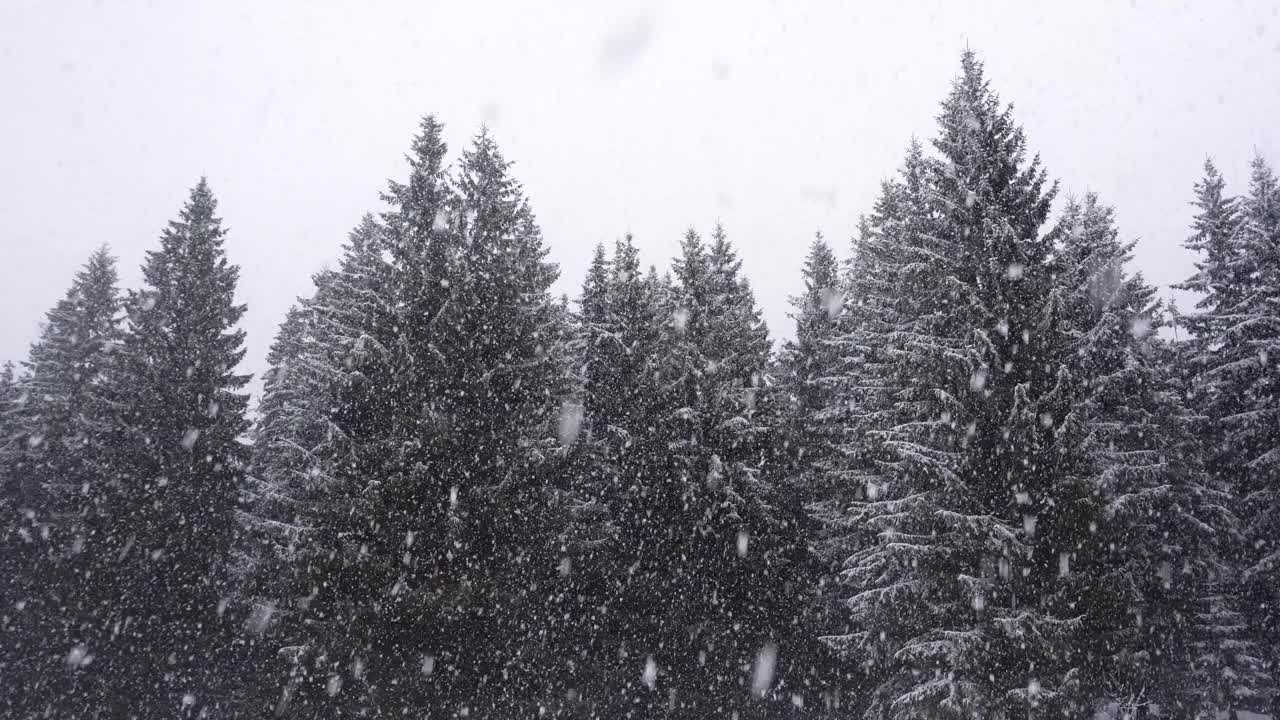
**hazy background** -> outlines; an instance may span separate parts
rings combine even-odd
[[[432,111],[447,125],[452,154],[487,122],[526,188],[562,275],[558,290],[576,295],[593,245],[633,231],[648,263],[667,265],[685,228],[723,222],[739,250],[776,339],[791,334],[785,298],[800,289],[799,267],[813,232],[819,229],[847,256],[848,238],[912,136],[933,137],[935,113],[967,45],[980,52],[993,85],[1015,108],[1032,144],[1067,193],[1093,189],[1116,208],[1123,234],[1139,239],[1138,266],[1157,284],[1178,282],[1190,272],[1191,258],[1181,247],[1192,211],[1188,204],[1206,154],[1213,155],[1237,194],[1246,190],[1247,162],[1257,150],[1280,166],[1280,2],[1123,3],[727,2],[614,3],[360,2],[38,2],[3,0],[0,17],[0,359],[21,360],[43,317],[91,251],[105,241],[119,258],[123,285],[137,285],[138,266],[201,173],[209,177],[229,233],[227,252],[242,269],[239,297],[247,303],[248,369],[258,374],[276,327],[296,295],[309,293],[309,274],[334,261],[347,232],[377,201],[387,179],[404,177],[404,154],[421,115]]]

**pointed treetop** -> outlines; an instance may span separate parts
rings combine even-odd
[[[1022,129],[1012,118],[1013,105],[1003,105],[984,77],[983,64],[970,49],[962,57],[962,70],[944,101],[938,119],[940,131],[933,143],[941,156],[933,166],[939,184],[947,195],[953,196],[953,201],[946,206],[961,215],[976,217],[990,209],[1005,217],[1015,238],[1032,238],[1047,218],[1057,189],[1057,183],[1050,183],[1037,155],[1027,161],[1026,140]]]
[[[214,222],[217,208],[217,201],[210,188],[206,176],[202,175],[197,183],[190,192],[189,198],[180,215],[184,222],[190,225],[194,225]]]
[[[641,269],[638,249],[635,244],[632,234],[628,232],[624,237],[618,240],[615,245],[613,265],[615,275],[619,273],[626,273],[638,279]]]
[[[410,167],[408,182],[388,181],[388,188],[380,197],[394,209],[382,214],[388,228],[401,236],[396,246],[403,251],[403,247],[441,225],[443,200],[447,197],[447,184],[445,180],[445,160],[447,146],[443,139],[443,126],[430,114],[421,119],[419,132],[413,139],[410,152],[406,157]]]
[[[811,293],[835,288],[838,284],[839,264],[834,252],[820,232],[816,232],[804,264],[804,280],[807,290]]]
[[[1278,190],[1276,178],[1270,165],[1262,155],[1257,154],[1251,162],[1250,193],[1249,204],[1255,207],[1273,210],[1278,200],[1277,195]]]
[[[583,312],[589,312],[590,308],[586,307],[595,299],[604,294],[608,285],[610,264],[603,242],[596,244],[583,287],[582,296]]]

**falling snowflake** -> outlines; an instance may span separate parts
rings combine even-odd
[[[1140,316],[1133,319],[1130,326],[1130,331],[1134,339],[1141,341],[1147,337],[1152,331],[1152,323],[1148,317]]]
[[[269,601],[261,603],[255,603],[246,622],[246,630],[251,633],[256,634],[262,634],[269,626],[272,618],[275,612],[275,601]]]
[[[986,368],[980,368],[971,373],[970,384],[970,390],[976,392],[980,392],[984,390],[986,386],[988,377],[988,372]]]
[[[763,697],[773,683],[777,654],[777,646],[771,642],[765,644],[758,652],[754,664],[752,684],[752,691],[758,697]]]
[[[829,321],[833,321],[839,316],[844,304],[844,295],[838,288],[823,288],[820,293],[822,307]]]
[[[642,681],[651,690],[656,687],[657,667],[654,659],[652,655],[646,657],[646,662],[642,674]]]
[[[673,312],[672,317],[673,326],[677,331],[682,333],[686,330],[690,317],[690,311],[686,308],[679,308]]]
[[[561,445],[570,445],[577,440],[584,414],[583,406],[566,399],[561,405],[559,419],[558,437]]]
[[[77,644],[71,648],[66,657],[66,663],[70,669],[80,668],[86,666],[92,661],[93,657],[88,651],[87,646],[83,644]]]

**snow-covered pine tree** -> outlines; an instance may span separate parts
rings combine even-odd
[[[918,188],[886,200],[902,210],[877,230],[894,253],[884,269],[894,285],[879,301],[892,327],[884,375],[894,402],[868,432],[887,453],[880,461],[883,484],[870,487],[867,501],[853,504],[849,522],[874,531],[877,541],[853,552],[844,571],[854,629],[830,641],[861,663],[875,680],[867,715],[881,717],[1045,716],[1081,711],[1086,703],[1083,617],[1101,589],[1097,575],[1101,552],[1088,527],[1102,518],[1103,507],[1088,476],[1083,423],[1066,361],[1073,348],[1065,331],[1053,266],[1054,243],[1041,232],[1054,194],[1037,159],[1027,162],[1025,137],[990,88],[972,51],[964,53],[961,74],[942,107],[936,157],[920,160]]]
[[[242,592],[254,605],[250,625],[264,636],[257,644],[262,662],[283,665],[283,672],[256,678],[241,701],[249,714],[271,711],[284,716],[318,717],[339,711],[346,698],[331,703],[327,689],[332,673],[323,651],[336,646],[342,633],[335,628],[356,604],[374,597],[358,580],[338,586],[333,578],[360,550],[361,542],[352,536],[368,519],[378,474],[359,460],[365,444],[374,445],[387,426],[377,408],[392,371],[395,316],[384,228],[369,215],[349,235],[338,268],[314,275],[315,293],[299,303],[298,328],[282,326],[279,361],[269,370],[254,447],[254,474],[244,523],[248,529]]]
[[[115,427],[114,414],[105,380],[120,339],[120,301],[114,260],[104,247],[95,252],[77,274],[67,294],[50,310],[37,342],[33,343],[17,393],[26,400],[11,409],[10,418],[17,433],[14,477],[22,482],[22,510],[30,543],[24,548],[28,591],[22,599],[24,617],[32,634],[26,638],[28,650],[42,648],[25,661],[32,674],[17,686],[34,701],[33,710],[55,705],[70,689],[63,685],[66,652],[78,642],[74,626],[87,610],[82,605],[94,599],[80,591],[92,546],[86,547],[86,521],[94,515],[110,480],[106,455]]]
[[[779,659],[775,683],[761,682],[760,694],[805,692],[797,647],[809,638],[792,620],[812,594],[801,566],[809,559],[803,514],[797,503],[783,503],[763,463],[768,456],[771,425],[756,404],[770,359],[767,334],[728,237],[718,227],[709,246],[692,230],[686,235],[675,268],[676,283],[650,306],[661,307],[667,330],[647,361],[652,369],[634,372],[646,399],[644,413],[632,420],[620,475],[626,496],[616,516],[620,531],[610,551],[618,578],[609,587],[609,614],[603,625],[604,645],[594,652],[608,688],[595,713],[651,717],[670,713],[683,718],[734,712],[746,718],[774,712],[778,705],[757,702],[751,695],[752,669],[763,651],[771,664],[775,650]]]
[[[621,519],[630,489],[663,451],[652,428],[663,399],[658,374],[667,340],[665,328],[671,313],[664,303],[665,289],[652,270],[647,277],[642,271],[638,251],[630,235],[616,242],[611,258],[600,245],[588,270],[573,325],[571,356],[579,374],[582,430],[575,449],[581,464],[574,472],[573,512],[565,567],[576,606],[566,611],[571,617],[559,631],[574,693],[573,712],[590,715],[608,707],[610,694],[618,682],[615,667],[630,619],[618,601],[627,582],[630,561],[620,549],[625,545]],[[635,669],[633,660],[623,672]]]
[[[796,519],[795,542],[812,548],[802,585],[813,595],[796,602],[792,611],[792,630],[804,634],[810,645],[793,639],[788,646],[791,681],[809,686],[804,694],[821,701],[821,708],[838,709],[849,692],[859,692],[833,651],[817,638],[842,622],[846,614],[823,585],[847,549],[851,535],[823,522],[836,516],[847,493],[849,474],[857,468],[857,458],[845,454],[854,444],[850,438],[857,421],[850,401],[861,366],[860,358],[846,356],[845,334],[850,325],[848,293],[853,279],[851,265],[842,266],[820,232],[812,242],[802,270],[803,293],[790,298],[796,337],[784,343],[773,367],[774,384],[760,395],[774,421],[773,449],[765,469],[787,506],[805,508],[806,516]],[[821,711],[817,703],[807,713]]]
[[[241,521],[245,529],[237,550],[243,591],[258,604],[257,613],[288,612],[283,584],[299,555],[307,529],[318,522],[313,499],[325,496],[350,437],[334,421],[334,405],[343,388],[369,374],[371,365],[379,361],[376,338],[380,325],[390,329],[391,307],[382,296],[391,273],[382,256],[381,228],[370,214],[350,233],[337,269],[322,271],[313,276],[314,293],[290,309],[270,350],[252,455],[252,471],[245,484],[245,495]]]
[[[1229,592],[1233,581],[1231,561],[1238,553],[1238,520],[1230,510],[1230,495],[1213,484],[1194,443],[1203,423],[1185,407],[1173,350],[1157,337],[1163,316],[1153,288],[1127,269],[1133,244],[1119,241],[1112,210],[1089,193],[1080,201],[1069,201],[1055,233],[1061,248],[1059,264],[1081,378],[1087,387],[1088,444],[1099,489],[1109,503],[1108,519],[1098,530],[1108,539],[1113,592],[1101,626],[1095,624],[1102,693],[1123,705],[1157,706],[1188,715],[1230,709],[1241,696],[1255,696],[1259,689],[1257,651],[1239,631],[1238,614]]]
[[[28,487],[24,487],[21,462],[26,447],[18,416],[28,400],[19,389],[14,365],[7,361],[0,369],[0,672],[9,684],[5,692],[0,694],[0,714],[9,717],[30,717],[43,710],[42,703],[49,695],[47,686],[61,678],[48,676],[46,658],[58,651],[55,645],[46,645],[55,634],[46,624],[47,618],[39,612],[27,613],[28,604],[37,604],[43,593],[41,579],[37,573],[48,544],[41,535],[43,526],[36,521],[36,513],[30,507]]]
[[[129,325],[110,380],[122,430],[111,451],[111,489],[87,523],[86,553],[96,561],[83,586],[93,610],[80,626],[86,634],[83,645],[96,659],[79,670],[90,677],[77,701],[121,716],[168,717],[222,706],[226,626],[220,621],[229,591],[227,565],[236,528],[234,512],[247,453],[239,438],[246,431],[247,375],[237,374],[244,336],[235,326],[245,309],[233,300],[239,269],[227,262],[215,198],[202,178],[175,220],[163,231],[159,250],[150,251],[143,267],[144,289],[131,293],[126,303]]]
[[[455,701],[494,713],[521,707],[532,713],[565,697],[547,657],[542,629],[553,610],[546,601],[559,595],[561,555],[557,546],[562,512],[557,491],[562,411],[571,391],[566,349],[567,309],[549,293],[559,268],[546,259],[547,251],[530,206],[492,137],[483,130],[462,156],[456,180],[457,218],[449,270],[440,284],[448,290],[441,312],[442,340],[424,336],[418,346],[423,354],[441,352],[446,362],[431,369],[429,376],[438,378],[439,389],[426,397],[436,418],[445,418],[447,429],[414,454],[411,478],[441,509],[434,526],[423,527],[427,537],[449,538],[453,544],[424,548],[424,564],[436,571],[422,578],[421,592],[435,594],[442,580],[472,597],[443,605],[438,617],[448,622],[448,638],[437,651],[459,682],[451,689]],[[476,644],[475,635],[490,637],[489,644]]]
[[[441,125],[428,116],[413,144],[409,183],[390,185],[384,245],[392,266],[383,293],[393,298],[391,326],[379,324],[363,344],[388,358],[353,377],[336,401],[335,422],[352,439],[325,497],[318,499],[322,517],[305,544],[308,561],[291,583],[307,600],[298,614],[298,660],[278,711],[301,717],[336,717],[349,710],[453,716],[457,713],[536,712],[538,704],[565,697],[548,678],[540,633],[544,603],[557,577],[553,480],[561,404],[569,389],[563,355],[563,306],[548,293],[555,274],[529,207],[491,137],[482,132],[463,156],[455,187],[446,175]]]
[[[102,247],[91,256],[62,300],[50,311],[38,341],[32,346],[20,390],[28,398],[19,415],[28,450],[23,462],[26,481],[37,486],[46,499],[39,510],[44,516],[41,521],[62,529],[60,542],[68,543],[81,532],[75,527],[86,509],[85,502],[91,495],[85,486],[102,480],[102,444],[113,424],[103,386],[112,354],[120,340],[120,302],[114,258]]]
[[[841,347],[835,340],[841,326],[845,289],[836,255],[819,233],[812,242],[802,272],[803,294],[790,298],[796,337],[784,343],[778,360],[777,385],[771,394],[780,401],[778,430],[774,442],[780,445],[780,454],[774,461],[786,464],[787,481],[806,503],[828,493],[820,491],[834,462],[839,463],[837,448],[844,444],[844,436],[849,420],[845,405],[838,400],[842,379]]]
[[[1249,553],[1243,570],[1244,602],[1250,625],[1265,653],[1272,686],[1270,714],[1280,714],[1280,369],[1280,263],[1280,185],[1268,163],[1260,156],[1253,159],[1249,193],[1241,203],[1240,242],[1247,281],[1239,303],[1233,307],[1220,340],[1216,366],[1205,374],[1214,394],[1229,394],[1236,405],[1235,411],[1221,416],[1227,431],[1226,448],[1239,479],[1234,491],[1242,504],[1240,513],[1246,520],[1244,532]]]
[[[263,375],[263,394],[258,404],[258,422],[254,425],[250,468],[243,485],[242,502],[238,515],[243,528],[235,548],[235,568],[238,584],[251,598],[258,589],[246,587],[272,555],[285,556],[296,543],[299,532],[293,522],[300,515],[299,498],[293,488],[306,473],[305,457],[313,443],[301,437],[312,428],[307,421],[313,418],[311,400],[324,397],[319,393],[313,393],[292,375],[304,351],[310,330],[311,315],[300,302],[289,308],[268,352],[268,368]],[[321,408],[319,418],[323,420],[325,413]]]
[[[1195,184],[1195,198],[1192,205],[1198,209],[1192,224],[1193,233],[1182,245],[1197,254],[1196,274],[1176,287],[1197,293],[1199,297],[1194,307],[1201,312],[1183,317],[1184,323],[1194,336],[1187,341],[1201,345],[1200,352],[1223,330],[1220,313],[1238,305],[1245,281],[1239,232],[1240,226],[1239,200],[1226,194],[1225,181],[1211,160],[1205,159],[1203,178]],[[1198,357],[1198,363],[1208,362],[1208,357]]]
[[[1233,594],[1264,657],[1271,689],[1280,685],[1280,659],[1272,650],[1280,641],[1280,597],[1276,597],[1276,524],[1276,447],[1280,437],[1274,358],[1280,336],[1280,197],[1273,172],[1260,156],[1253,161],[1249,195],[1240,200],[1225,195],[1225,183],[1211,163],[1206,163],[1206,177],[1195,186],[1197,214],[1186,247],[1199,253],[1197,273],[1181,286],[1201,294],[1196,313],[1183,321],[1195,335],[1190,341],[1193,378],[1190,389],[1197,411],[1208,418],[1200,440],[1207,467],[1211,469],[1215,486],[1232,493],[1237,514],[1244,519],[1245,551],[1237,561],[1233,577],[1239,580],[1238,593],[1224,592],[1218,605],[1229,604]],[[1265,697],[1247,698],[1258,690],[1252,677],[1225,676],[1213,695],[1267,710]],[[1216,654],[1207,654],[1212,669],[1237,645],[1233,643]],[[1270,712],[1280,712],[1280,692],[1271,691]],[[1234,630],[1234,624],[1224,619],[1217,627]]]
[[[832,444],[832,453],[818,480],[823,492],[810,505],[810,511],[821,525],[816,550],[823,563],[821,585],[824,602],[832,607],[819,632],[837,655],[845,655],[844,674],[857,679],[845,701],[851,713],[864,708],[876,681],[871,674],[875,662],[868,656],[851,657],[848,635],[854,631],[844,607],[850,589],[847,576],[841,572],[857,552],[875,543],[875,535],[851,503],[866,500],[868,492],[875,496],[885,484],[891,456],[876,429],[892,426],[895,400],[893,365],[896,334],[902,325],[895,302],[900,256],[894,238],[905,236],[928,220],[922,189],[925,164],[922,147],[913,140],[897,177],[882,183],[881,193],[870,216],[861,217],[843,276],[844,297],[838,325],[831,340],[835,352],[832,395],[822,414],[843,420],[843,436]]]
[[[882,182],[881,193],[870,216],[861,218],[845,274],[846,295],[839,329],[833,341],[838,350],[836,375],[840,378],[829,412],[846,414],[848,421],[844,438],[826,472],[824,496],[813,507],[824,527],[819,552],[836,571],[826,591],[842,601],[861,588],[850,571],[861,553],[876,544],[876,533],[858,504],[851,503],[879,497],[892,471],[892,455],[879,430],[894,426],[896,397],[894,367],[903,338],[898,334],[907,320],[900,316],[898,279],[902,276],[904,239],[919,237],[930,218],[923,186],[926,166],[922,145],[912,140],[896,178]],[[875,686],[885,678],[883,659],[865,651],[869,637],[857,637],[858,627],[834,621],[824,639],[868,679],[868,685],[855,700],[855,712],[867,706]],[[885,623],[883,630],[896,634],[896,623]]]
[[[884,467],[877,462],[884,457],[879,436],[871,431],[893,421],[894,383],[891,364],[898,332],[903,322],[896,304],[900,257],[895,238],[921,233],[929,220],[923,183],[926,166],[923,147],[914,139],[909,146],[897,178],[882,183],[881,193],[870,216],[861,218],[844,271],[844,300],[838,328],[831,342],[835,349],[834,394],[825,413],[845,420],[842,440],[834,444],[834,452],[824,474],[825,497],[817,504],[818,515],[828,527],[823,551],[843,561],[861,541],[864,527],[849,524],[850,516],[844,511],[843,504],[883,485]]]
[[[629,473],[626,467],[638,457],[637,449],[648,437],[655,404],[659,401],[654,378],[665,338],[663,328],[666,321],[661,289],[643,274],[634,241],[630,235],[616,242],[611,259],[599,245],[588,272],[574,320],[570,353],[581,383],[581,434],[561,440],[580,439],[585,463],[575,511],[575,531],[587,554],[616,533],[615,517],[625,489],[620,484]],[[573,417],[568,417],[565,430],[571,429]]]

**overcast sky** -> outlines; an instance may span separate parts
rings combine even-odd
[[[44,2],[5,0],[0,6],[0,361],[22,359],[44,313],[64,292],[75,270],[98,244],[109,243],[119,259],[123,284],[136,286],[141,261],[199,176],[207,174],[228,229],[227,253],[242,269],[239,297],[249,304],[247,369],[259,374],[273,332],[296,295],[308,293],[310,274],[337,259],[339,246],[363,213],[377,210],[386,179],[404,176],[404,156],[420,115],[434,112],[447,126],[452,155],[487,122],[524,184],[562,274],[558,289],[576,296],[593,244],[633,232],[648,264],[667,265],[685,228],[723,222],[739,251],[775,337],[790,335],[785,298],[798,290],[801,259],[814,232],[820,229],[845,256],[858,215],[870,209],[880,181],[895,170],[911,137],[932,138],[935,113],[967,45],[980,52],[993,83],[1066,193],[1093,189],[1116,208],[1123,234],[1138,239],[1138,267],[1161,286],[1184,279],[1192,260],[1180,247],[1192,211],[1187,203],[1206,154],[1214,156],[1235,192],[1243,192],[1255,150],[1280,165],[1280,2],[1121,3],[795,2],[544,3],[428,2]]]

